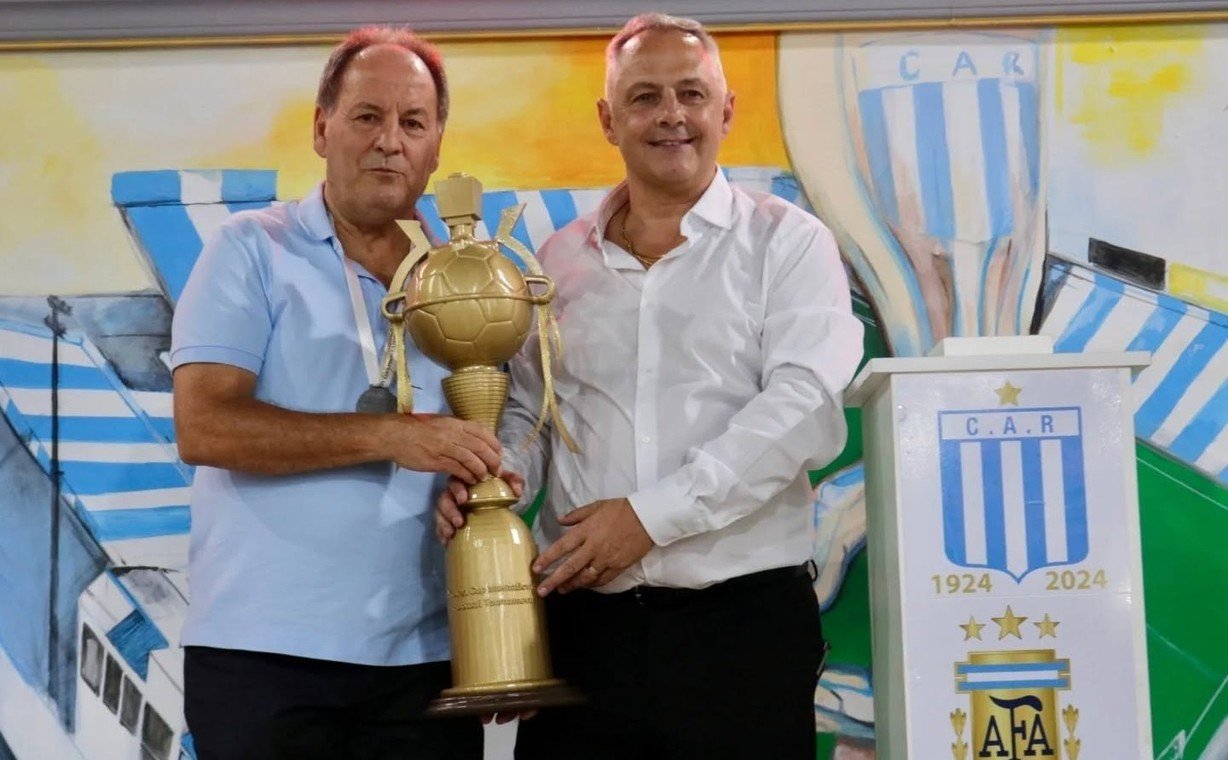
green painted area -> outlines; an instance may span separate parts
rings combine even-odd
[[[1222,643],[1228,624],[1224,579],[1228,576],[1228,489],[1144,444],[1137,445],[1138,475],[1154,750],[1157,757],[1180,732],[1186,732],[1185,758],[1199,758],[1214,733],[1228,716],[1228,692],[1220,690],[1228,677],[1228,649]]]

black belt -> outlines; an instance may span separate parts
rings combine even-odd
[[[800,565],[769,569],[731,578],[701,589],[680,588],[642,585],[626,591],[609,594],[594,593],[593,596],[642,606],[663,607],[683,606],[691,603],[716,601],[723,596],[750,588],[785,582],[801,577],[814,578],[811,568],[812,562],[807,562]]]

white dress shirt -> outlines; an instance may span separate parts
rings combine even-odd
[[[625,184],[613,189],[598,209],[553,234],[538,253],[544,271],[557,285],[555,304],[564,350],[554,376],[562,417],[581,450],[573,455],[549,427],[530,448],[523,447],[540,409],[543,387],[536,333],[511,363],[512,391],[501,425],[506,467],[526,476],[525,506],[548,476],[546,499],[534,531],[542,549],[564,534],[557,517],[599,499],[627,497],[655,545],[645,557],[598,591],[617,592],[641,585],[700,588],[740,575],[805,562],[812,554],[812,494],[807,473],[837,457],[847,439],[840,394],[852,377],[862,353],[862,325],[852,314],[848,282],[831,232],[814,217],[777,197],[731,186],[719,170],[707,190],[681,221],[682,243],[647,270],[625,250],[603,238],[605,226],[628,198]]]

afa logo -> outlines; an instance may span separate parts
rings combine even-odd
[[[1055,658],[1054,649],[976,652],[969,653],[969,661],[955,664],[956,692],[970,694],[971,730],[966,741],[963,734],[968,727],[968,713],[958,708],[949,715],[956,738],[951,746],[954,760],[1031,760],[1039,758],[1078,760],[1082,742],[1075,736],[1079,711],[1070,705],[1059,713],[1069,734],[1063,740],[1059,732],[1059,714],[1057,692],[1070,688],[1069,660]]]
[[[944,548],[946,556],[956,566],[1000,570],[1018,581],[1040,568],[1079,563],[1087,558],[1089,545],[1081,411],[1079,407],[1010,408],[939,411],[938,426]],[[1008,383],[998,391],[1000,397],[1017,398],[1019,390]]]

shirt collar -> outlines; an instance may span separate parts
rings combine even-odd
[[[683,223],[685,228],[687,222],[696,217],[704,220],[715,226],[728,230],[732,227],[733,205],[733,199],[732,190],[722,169],[718,166],[713,179],[704,193],[684,218]]]
[[[334,225],[324,201],[323,190],[324,186],[321,182],[299,202],[297,211],[299,223],[311,238],[320,242],[325,242],[336,236]],[[424,235],[433,247],[447,241],[446,237],[441,241],[435,233],[434,229],[427,223],[420,210],[415,207],[413,218],[421,223]]]
[[[312,239],[321,242],[325,242],[335,236],[335,231],[324,202],[323,183],[319,183],[298,205],[297,213],[299,223]]]
[[[698,200],[684,216],[681,223],[681,233],[688,238],[694,229],[694,219],[701,219],[719,228],[728,229],[732,228],[733,204],[732,190],[722,169],[718,166],[714,176],[708,187]],[[594,225],[589,231],[590,242],[599,247],[608,223],[627,201],[628,195],[627,182],[624,180],[611,190],[600,204]]]

